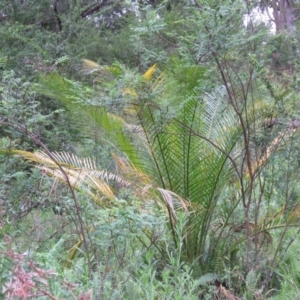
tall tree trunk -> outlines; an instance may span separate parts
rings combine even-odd
[[[292,30],[293,28],[294,23],[293,16],[293,10],[292,5],[290,0],[272,0],[271,5],[272,3],[274,21],[276,29],[276,33],[280,33],[281,31],[286,29],[288,30]]]
[[[286,0],[287,5],[286,6],[286,22],[287,28],[288,30],[292,30],[294,27],[294,21],[293,10],[291,2],[291,0]]]

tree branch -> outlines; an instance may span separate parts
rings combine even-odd
[[[113,1],[109,0],[102,0],[95,4],[94,4],[82,12],[81,15],[82,18],[86,18],[98,11],[103,7],[107,6],[113,3]]]

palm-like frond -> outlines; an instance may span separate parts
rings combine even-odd
[[[104,170],[97,170],[96,164],[92,159],[88,158],[81,159],[73,154],[64,152],[60,153],[56,152],[51,153],[51,159],[44,151],[31,152],[16,150],[11,150],[11,154],[19,155],[26,159],[36,163],[41,170],[49,176],[57,179],[64,183],[70,184],[72,188],[79,190],[83,190],[90,195],[94,202],[100,205],[107,204],[107,201],[112,201],[117,197],[109,183],[111,182],[115,182],[124,187],[129,187],[132,183],[117,175]]]
[[[93,61],[87,59],[83,59],[82,61],[82,65],[81,72],[85,74],[91,74],[96,72],[98,76],[98,77],[102,77],[101,80],[102,81],[113,79],[115,75],[116,76],[123,74],[123,73],[122,69],[120,65],[108,66],[102,66],[99,64]]]

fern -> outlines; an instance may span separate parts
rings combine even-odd
[[[258,279],[257,273],[252,268],[248,273],[246,277],[246,286],[249,292],[251,292],[255,291]]]
[[[99,272],[95,272],[93,276],[92,283],[92,299],[95,300],[99,300],[97,299],[101,298],[101,290],[102,288],[101,279],[98,273]]]
[[[219,276],[216,274],[210,273],[208,273],[203,275],[198,279],[197,280],[197,284],[201,285],[199,286],[203,286],[207,287],[206,286],[215,282],[215,280],[219,280]]]

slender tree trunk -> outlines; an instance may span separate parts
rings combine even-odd
[[[61,19],[60,19],[58,10],[57,5],[57,0],[54,0],[53,2],[53,6],[54,12],[56,19],[59,32],[60,31],[62,30],[62,24]]]

